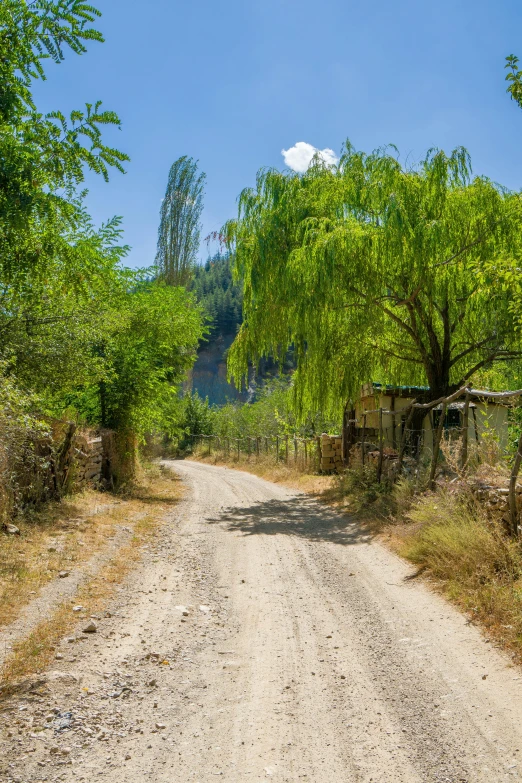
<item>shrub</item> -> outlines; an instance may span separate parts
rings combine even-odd
[[[399,552],[438,580],[448,596],[478,619],[498,638],[520,656],[522,651],[522,552],[519,542],[507,536],[497,524],[488,520],[485,510],[464,485],[453,491],[443,488],[434,493],[424,494],[416,499],[407,515],[410,523],[398,546]]]
[[[0,521],[4,522],[19,512],[23,506],[29,503],[38,503],[50,494],[49,477],[49,461],[52,456],[52,438],[50,429],[45,422],[33,414],[35,399],[19,389],[10,378],[3,374],[0,378]],[[5,374],[5,365],[0,368]]]

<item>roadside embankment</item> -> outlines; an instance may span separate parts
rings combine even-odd
[[[52,502],[18,522],[20,534],[3,534],[0,545],[0,687],[7,688],[18,679],[39,671],[53,660],[56,643],[74,626],[84,621],[86,626],[93,615],[103,611],[107,599],[131,567],[140,557],[142,547],[168,515],[181,496],[181,484],[172,473],[153,467],[127,495],[121,496],[89,490],[58,502]]]

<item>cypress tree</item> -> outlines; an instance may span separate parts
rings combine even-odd
[[[203,207],[203,197],[206,175],[198,172],[198,162],[186,156],[182,156],[171,165],[165,196],[161,205],[156,261],[160,276],[167,284],[172,286],[185,285],[189,282],[196,262],[200,239],[200,220]]]

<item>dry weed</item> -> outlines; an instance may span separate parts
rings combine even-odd
[[[391,531],[391,543],[399,553],[422,568],[438,583],[445,595],[462,608],[505,648],[510,649],[517,658],[522,660],[522,552],[520,543],[507,536],[498,524],[488,520],[485,511],[464,485],[453,491],[443,487],[435,493],[425,494],[415,500],[407,515],[408,523]]]
[[[117,500],[117,507],[97,515],[91,526],[99,528],[86,537],[86,531],[77,531],[81,537],[101,546],[116,524],[123,522],[132,529],[132,539],[115,552],[114,557],[77,591],[74,598],[62,604],[45,620],[40,623],[26,638],[15,644],[0,673],[0,681],[4,694],[8,684],[19,678],[42,670],[51,662],[56,645],[63,636],[74,629],[80,618],[71,612],[71,603],[84,605],[86,616],[102,611],[115,585],[121,583],[128,572],[141,556],[141,548],[156,530],[169,506],[175,505],[181,497],[181,483],[173,474],[166,472],[158,476],[147,475],[139,486],[135,487],[134,497],[123,501]],[[42,573],[36,568],[28,567],[32,585],[42,584]],[[49,568],[43,571],[44,582],[55,575],[54,570],[48,575]],[[12,607],[6,614],[15,615],[21,607]],[[84,497],[75,501],[85,510]],[[11,586],[4,591],[7,597],[11,597]],[[98,503],[100,499],[99,493],[91,493],[98,496]],[[93,503],[89,493],[89,504]],[[94,552],[91,546],[89,556]],[[36,560],[36,550],[33,554]]]
[[[312,467],[305,466],[300,458],[296,463],[292,458],[287,465],[284,461],[276,462],[273,455],[247,455],[241,454],[239,460],[235,454],[227,456],[221,452],[217,452],[210,455],[200,452],[194,454],[191,459],[209,464],[226,466],[251,473],[274,483],[279,483],[285,486],[315,495],[319,495],[330,490],[335,483],[336,476],[318,475],[309,472]]]

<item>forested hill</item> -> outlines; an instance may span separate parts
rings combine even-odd
[[[211,404],[224,404],[227,400],[247,398],[245,394],[240,395],[236,389],[226,381],[226,353],[233,341],[242,320],[242,288],[232,281],[232,262],[230,256],[217,254],[203,265],[196,267],[191,287],[204,307],[211,319],[209,339],[201,343],[197,360],[191,375],[192,390],[197,392],[203,397],[208,397]]]
[[[196,293],[198,299],[204,306],[212,321],[211,342],[220,336],[235,335],[242,319],[242,294],[241,287],[233,282],[230,256],[217,254],[203,265],[196,267],[192,288]]]

